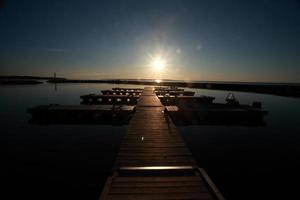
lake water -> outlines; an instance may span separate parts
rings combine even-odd
[[[22,198],[31,199],[77,199],[94,200],[98,199],[106,178],[109,174],[119,147],[126,130],[126,126],[88,125],[56,125],[42,126],[29,124],[30,115],[25,112],[27,108],[43,104],[66,104],[79,105],[81,94],[98,93],[103,89],[110,89],[114,87],[144,87],[131,85],[97,84],[59,84],[56,89],[53,84],[43,84],[40,85],[0,86],[1,97],[0,101],[1,141],[4,153],[1,174],[5,187],[1,196],[7,193],[10,199]],[[300,160],[300,99],[250,93],[234,92],[235,96],[244,104],[249,104],[253,101],[262,101],[264,109],[268,110],[269,114],[265,118],[267,125],[263,127],[219,126],[183,126],[179,127],[183,137],[192,152],[200,167],[204,168],[227,199],[269,199],[274,198],[291,199],[293,195],[298,195],[298,187]],[[224,91],[197,89],[187,89],[196,91],[196,95],[208,95],[216,97],[215,102],[223,102],[228,92]]]

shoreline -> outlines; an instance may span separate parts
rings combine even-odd
[[[29,85],[44,84],[42,83],[44,82],[35,80],[23,79],[0,79],[0,85]]]
[[[29,85],[42,84],[46,81],[53,84],[68,83],[97,83],[120,84],[143,85],[166,86],[184,87],[189,88],[202,89],[221,90],[232,91],[247,92],[265,94],[270,94],[280,96],[293,97],[300,98],[300,83],[270,83],[232,82],[213,82],[209,81],[205,82],[189,82],[179,81],[163,80],[159,83],[154,80],[136,80],[132,79],[128,80],[119,80],[115,79],[107,80],[80,80],[76,79],[56,78],[47,77],[25,76],[0,76],[0,85]]]
[[[300,98],[300,84],[265,84],[267,83],[261,84],[255,83],[251,84],[235,83],[217,83],[205,82],[201,83],[191,82],[186,82],[176,81],[172,82],[168,81],[169,82],[163,81],[159,82],[151,81],[129,80],[82,80],[60,79],[51,79],[47,82],[52,83],[98,83],[122,84],[143,85],[168,86],[172,86],[181,87],[201,89],[221,90],[238,91],[243,92],[247,92],[267,94],[271,94],[281,96],[291,97],[295,97]]]

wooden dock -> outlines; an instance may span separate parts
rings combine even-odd
[[[103,90],[101,91],[103,95],[127,95],[125,96],[132,95],[139,95],[143,92],[139,90],[131,90],[127,91],[123,90]]]
[[[202,104],[212,104],[215,98],[216,97],[204,96],[205,95],[194,97],[196,96],[172,96],[158,95],[158,97],[164,106],[173,105],[178,105],[184,103],[188,103],[192,102]]]
[[[83,95],[79,97],[83,100],[82,101],[81,104],[86,105],[93,105],[104,104],[123,105],[133,105],[137,104],[137,100],[139,99],[139,95],[102,95],[91,94],[87,95]]]
[[[122,143],[114,166],[112,175],[108,178],[99,200],[144,200],[187,199],[200,199],[204,200],[219,199],[224,199],[221,194],[207,175],[204,170],[199,168],[190,151],[186,146],[172,120],[168,117],[164,111],[164,107],[155,93],[153,87],[146,87],[142,93],[136,107],[136,111],[129,124],[127,132]]]
[[[141,92],[144,90],[140,88],[113,88],[111,89],[115,91],[128,92]]]
[[[167,90],[165,91],[161,90],[161,91],[159,90],[154,92],[157,94],[155,95],[163,95],[178,96],[194,96],[195,92],[191,91],[175,91],[171,90],[167,91]]]
[[[238,107],[224,104],[190,104],[179,106],[165,106],[165,112],[167,112],[169,117],[171,118],[176,125],[226,125],[230,126],[234,125],[251,126],[265,126],[264,117],[268,112],[259,108],[243,106]]]
[[[36,124],[104,124],[111,124],[116,122],[124,124],[127,124],[135,110],[135,106],[121,105],[72,105],[61,105],[53,104],[51,105],[43,105],[31,108],[29,108],[27,112],[31,114],[32,118],[29,122]]]

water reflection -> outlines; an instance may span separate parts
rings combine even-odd
[[[4,179],[9,190],[12,199],[16,197],[30,197],[34,199],[45,198],[54,199],[98,199],[103,184],[111,168],[121,140],[126,130],[126,126],[88,125],[62,125],[40,126],[27,124],[30,117],[26,112],[27,108],[42,104],[61,104],[80,105],[80,95],[94,93],[114,87],[138,87],[143,88],[143,86],[102,84],[61,84],[55,89],[52,84],[43,84],[30,86],[10,86],[0,87],[1,93],[1,111],[0,115],[2,129],[1,133],[6,155],[3,163],[7,168]],[[300,115],[300,99],[248,93],[233,92],[242,104],[250,104],[254,101],[262,101],[264,109],[269,111],[269,115],[265,119],[268,125],[264,127],[218,126],[192,126],[180,127],[183,136],[200,166],[205,168],[220,189],[228,199],[257,199],[258,194],[267,199],[275,189],[277,195],[284,194],[288,197],[296,186],[291,182],[299,177],[300,131],[299,119]],[[224,103],[228,92],[223,91],[196,89],[188,89],[195,91],[197,95],[207,95],[216,97],[216,102]]]
[[[204,167],[223,193],[225,197],[232,199],[268,199],[272,198],[291,199],[296,195],[296,185],[294,183],[299,177],[298,169],[300,165],[300,160],[298,159],[300,155],[300,127],[299,123],[300,113],[300,100],[295,98],[289,98],[270,95],[236,92],[234,92],[241,102],[250,104],[253,100],[262,102],[264,109],[270,112],[265,118],[268,126],[264,127],[220,126],[197,126],[181,127],[180,129],[183,136],[200,166]],[[196,90],[197,94],[203,94],[215,96],[217,102],[224,102],[224,98],[228,92],[224,91],[202,90]]]

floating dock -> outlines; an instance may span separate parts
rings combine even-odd
[[[178,105],[182,103],[189,103],[191,102],[203,104],[212,104],[215,97],[205,96],[196,96],[198,97],[190,96],[172,96],[158,95],[158,97],[161,101],[163,105]]]
[[[153,106],[154,101],[159,106],[165,106],[165,110],[176,125],[233,125],[262,126],[266,123],[262,120],[268,111],[262,110],[261,102],[255,102],[251,105],[241,105],[231,92],[226,99],[227,103],[222,104],[213,102],[215,98],[208,96],[196,96],[168,95],[175,92],[185,94],[183,89],[175,88],[155,87],[150,96],[156,96],[149,104]],[[113,88],[113,90],[104,90],[103,93],[110,93],[105,95],[97,94],[80,95],[82,106],[63,106],[57,105],[39,106],[28,110],[34,116],[31,122],[55,123],[81,123],[86,124],[90,123],[101,124],[110,124],[109,119],[113,125],[116,119],[122,119],[122,124],[128,124],[128,120],[135,108],[129,106],[141,105],[149,99],[145,95],[141,96],[143,90],[136,88]],[[157,95],[158,91],[167,93],[163,95]]]
[[[186,91],[182,90],[178,91],[174,90],[176,91],[172,90],[158,90],[154,92],[156,93],[154,94],[159,95],[163,95],[178,96],[194,96],[195,92],[191,91]]]
[[[213,103],[214,97],[202,96],[194,98],[194,92],[185,91],[177,88],[147,87],[142,90],[138,88],[118,88],[102,91],[103,95],[90,94],[81,96],[83,105],[74,106],[54,105],[38,106],[27,110],[32,116],[32,122],[43,124],[64,123],[112,124],[116,121],[128,124],[128,129],[122,143],[111,174],[107,179],[99,200],[166,200],[186,200],[195,199],[210,200],[214,199],[223,200],[223,196],[203,169],[199,167],[181,137],[179,132],[174,123],[182,122],[193,125],[195,121],[210,125],[221,124],[232,125],[254,121],[259,123],[267,112],[261,109],[261,102],[253,102],[253,106],[241,105],[232,93],[226,97],[227,104]]]
[[[155,199],[159,200],[174,199],[204,199],[208,200],[215,199],[221,200],[224,199],[221,194],[207,175],[204,170],[199,168],[191,153],[183,141],[177,129],[171,120],[164,111],[164,107],[155,93],[153,87],[145,87],[136,106],[136,111],[129,123],[127,132],[121,145],[113,170],[112,174],[107,180],[101,195],[100,200],[151,200]]]
[[[165,110],[172,119],[176,125],[234,125],[257,126],[265,126],[264,117],[268,112],[259,108],[248,106],[243,106],[237,107],[224,104],[219,104],[213,103],[215,104],[188,104],[188,106],[166,106]]]
[[[120,106],[112,105],[61,105],[56,104],[52,105],[43,105],[28,109],[28,113],[32,114],[32,118],[30,122],[38,124],[99,124],[112,124],[112,122],[118,121],[122,123],[128,123],[131,116],[135,110],[135,106],[130,106],[124,105]]]
[[[133,89],[119,88],[114,88],[111,90],[102,90],[103,95],[95,94],[91,94],[79,96],[82,100],[81,104],[88,105],[106,104],[129,105],[136,105],[142,91],[143,90],[134,88]],[[188,102],[186,101],[192,102],[203,103],[203,104],[207,103],[211,103],[216,98],[212,97],[206,96],[193,97],[194,92],[186,91],[182,89],[165,89],[159,88],[159,91],[164,91],[162,92],[157,92],[159,98],[163,105],[178,105],[181,101]],[[178,94],[170,96],[169,94],[174,94]],[[162,93],[165,95],[160,94]]]
[[[173,87],[155,87],[155,91],[184,91],[184,89],[183,88]]]
[[[83,100],[82,101],[81,104],[88,105],[108,104],[111,104],[116,105],[114,104],[121,105],[133,105],[137,104],[137,100],[139,99],[139,95],[102,95],[91,94],[87,95],[83,95],[79,97]]]
[[[140,88],[113,88],[111,89],[115,91],[128,92],[141,92],[144,90]]]
[[[136,90],[131,91],[127,91],[123,90],[125,91],[111,90],[103,90],[101,91],[103,95],[139,95],[143,92],[140,90],[134,91]]]

